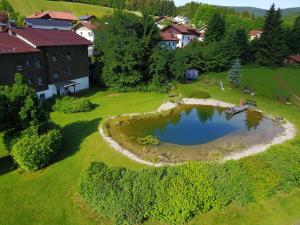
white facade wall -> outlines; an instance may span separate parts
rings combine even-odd
[[[85,27],[80,27],[80,28],[76,30],[76,33],[81,36],[90,41],[93,43],[94,43],[95,35],[94,37],[94,32],[91,30]],[[88,49],[88,55],[89,57],[93,56],[94,48],[93,46],[89,46]]]
[[[40,98],[41,100],[42,96],[40,95],[44,95],[44,99],[48,99],[58,94],[56,85],[52,84],[50,84],[49,86],[48,84],[48,89],[36,93],[39,99]],[[81,78],[72,80],[71,81],[78,83],[80,84],[76,85],[75,90],[77,92],[83,90],[88,89],[90,85],[89,84],[89,77],[87,76]],[[67,92],[66,91],[63,87],[60,87],[60,94],[63,95]],[[68,88],[70,92],[74,93],[74,88],[72,87],[70,87]]]
[[[177,45],[178,48],[181,48],[186,46],[193,40],[197,38],[195,35],[191,35],[177,34],[176,36],[179,40],[178,44]]]

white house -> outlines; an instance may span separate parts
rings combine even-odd
[[[178,16],[173,17],[173,22],[179,24],[190,24],[190,21],[188,17],[178,15]]]
[[[94,43],[95,35],[94,31],[97,29],[97,26],[91,23],[92,22],[85,21],[81,21],[73,27],[73,29],[77,34]],[[94,46],[90,46],[88,49],[88,55],[89,57],[93,56],[94,48]]]
[[[250,37],[250,41],[254,40],[255,39],[259,39],[261,36],[263,32],[263,30],[251,30],[249,35]]]
[[[172,49],[172,50],[176,49],[177,45],[179,41],[179,39],[171,34],[171,33],[165,31],[160,34],[161,40],[160,42],[161,46],[166,47],[164,48]]]
[[[161,34],[167,33],[171,36],[178,39],[178,41],[176,47],[181,48],[182,48],[188,45],[191,41],[196,40],[200,40],[200,34],[197,30],[192,27],[187,25],[177,24],[174,24],[170,25],[161,30]]]

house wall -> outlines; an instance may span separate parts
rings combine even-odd
[[[38,91],[47,90],[47,79],[45,69],[46,71],[46,64],[43,58],[43,54],[36,52],[38,53],[24,53],[4,54],[0,54],[0,68],[2,68],[0,72],[0,85],[13,85],[16,72],[17,73],[21,73],[24,77],[29,85],[36,89]]]
[[[87,46],[56,46],[52,47],[46,47],[42,48],[43,53],[44,51],[45,60],[47,64],[47,75],[49,84],[59,83],[59,82],[77,79],[88,76],[89,72],[88,53]]]
[[[162,47],[163,47],[174,50],[175,48],[176,50],[177,45],[177,41],[161,41],[160,43]]]
[[[91,30],[85,27],[81,27],[77,29],[76,32],[79,35],[92,42],[93,44],[94,42],[94,38],[95,40],[94,34],[95,33]],[[93,46],[89,46],[88,49],[88,55],[89,57],[93,56],[94,48]]]

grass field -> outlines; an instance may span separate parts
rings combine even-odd
[[[0,143],[0,193],[0,225],[7,225],[91,225],[95,224],[106,225],[112,224],[107,219],[97,217],[82,204],[78,195],[78,186],[81,174],[91,161],[101,161],[110,166],[123,166],[137,169],[145,167],[132,161],[115,151],[104,142],[98,133],[97,128],[101,121],[113,115],[135,112],[145,112],[156,109],[160,104],[168,99],[167,95],[151,93],[137,93],[115,94],[108,91],[100,91],[94,89],[84,94],[97,106],[92,112],[67,115],[55,112],[51,114],[52,119],[62,127],[64,138],[64,145],[62,150],[50,166],[36,173],[20,173],[11,167],[11,161],[5,154],[3,150],[4,146]],[[211,212],[207,214],[196,216],[189,224],[193,225],[208,224],[245,224],[249,225],[256,224],[267,225],[271,224],[286,225],[296,224],[300,222],[300,189],[296,189],[288,193],[280,193],[257,203],[244,206],[232,205],[220,213]],[[297,94],[300,88],[300,70],[290,68],[276,69],[277,70],[258,68],[245,68],[243,74],[243,81],[258,79],[253,88],[257,89],[257,96],[252,98],[258,102],[259,108],[275,115],[283,116],[292,122],[300,129],[300,105],[287,105],[276,102],[269,95],[272,91],[265,92],[265,85],[268,84],[273,89],[280,88],[281,82],[275,81],[278,73],[289,84],[285,87],[290,89]],[[229,88],[225,78],[226,73],[209,74],[209,80],[215,80],[217,84],[220,79],[224,79],[225,91],[221,91],[217,85],[207,85],[201,80],[192,84],[180,85],[177,91],[184,94],[197,90],[207,91],[214,98],[231,102],[238,103],[242,95],[247,98],[241,91]],[[148,222],[147,225],[159,225],[154,222]],[[261,77],[267,75],[268,79]]]
[[[76,16],[87,15],[85,14],[94,15],[99,18],[113,13],[113,9],[110,8],[93,5],[69,2],[54,1],[40,0],[8,0],[13,7],[15,11],[19,12],[22,15],[27,16],[33,14],[34,12],[44,10],[44,11],[49,10],[69,11],[73,12]]]

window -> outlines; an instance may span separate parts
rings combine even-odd
[[[59,77],[58,71],[55,71],[53,75],[54,80],[56,81],[60,78]]]
[[[38,85],[41,86],[44,84],[43,79],[40,77],[38,77]]]
[[[36,62],[36,66],[37,68],[41,68],[41,60],[38,59]]]
[[[67,59],[70,60],[71,60],[72,56],[71,58],[71,53],[69,52],[67,52]]]
[[[26,66],[29,67],[32,65],[31,60],[27,60],[26,62]]]
[[[92,36],[92,32],[90,32],[88,33],[90,37]]]
[[[64,72],[66,75],[72,75],[72,71],[70,67],[67,67]]]
[[[83,36],[83,32],[80,32],[80,35]]]
[[[44,94],[40,94],[39,97],[41,100],[45,100],[45,94],[43,93]]]
[[[57,57],[55,53],[54,53],[52,57],[52,61],[55,61],[53,62],[57,61]]]
[[[23,63],[22,62],[18,62],[17,65],[16,69],[17,67],[17,71],[22,71],[23,69]]]
[[[33,83],[33,79],[31,78],[29,78],[28,82],[31,86]]]

